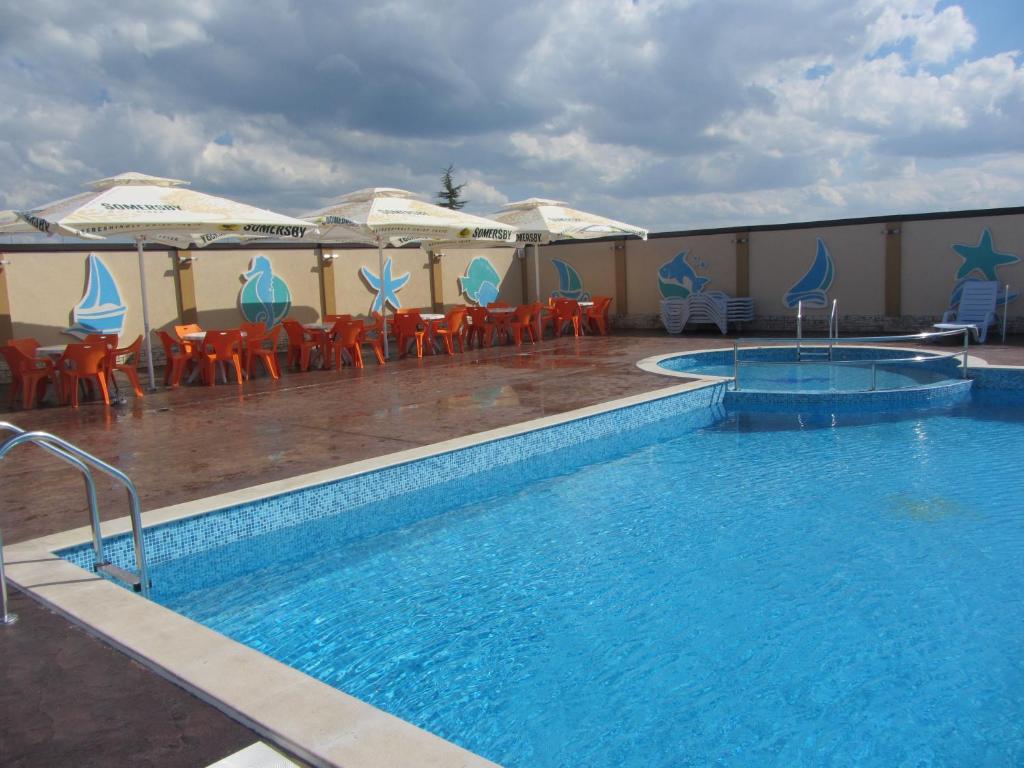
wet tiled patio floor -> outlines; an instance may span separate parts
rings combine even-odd
[[[245,384],[163,390],[109,409],[93,402],[79,408],[47,407],[28,412],[11,411],[1,416],[25,429],[44,429],[71,441],[127,472],[138,486],[144,510],[190,500],[662,388],[679,382],[636,369],[635,361],[651,355],[724,346],[732,342],[718,335],[669,337],[664,334],[634,332],[599,338],[549,340],[534,347],[503,347],[457,355],[402,360],[380,367],[370,361],[365,369],[286,374],[278,383],[264,378]],[[13,601],[20,623],[0,630],[0,764],[21,766],[86,765],[196,766],[211,763],[258,739],[252,732],[16,592]],[[8,544],[87,524],[82,484],[76,474],[31,446],[19,447],[0,464],[0,529]],[[993,364],[1024,365],[1024,346],[1017,340],[1009,345],[989,344],[971,351]],[[109,519],[128,513],[123,491],[98,477],[102,518]]]

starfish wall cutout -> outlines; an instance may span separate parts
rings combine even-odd
[[[1014,254],[1002,253],[995,250],[992,241],[992,236],[989,229],[985,228],[977,246],[971,246],[964,244],[955,244],[951,247],[964,261],[955,276],[958,280],[967,276],[975,270],[981,272],[985,280],[998,281],[997,268],[1002,265],[1012,264],[1020,261],[1020,257]]]
[[[360,273],[371,289],[377,292],[370,312],[384,312],[383,307],[389,303],[393,309],[399,309],[402,305],[396,293],[410,280],[410,273],[406,273],[397,277],[392,277],[392,260],[389,256],[384,264],[383,276],[379,277],[374,274],[366,267],[360,267]]]

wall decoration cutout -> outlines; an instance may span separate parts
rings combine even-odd
[[[460,290],[470,301],[480,306],[485,307],[498,299],[501,278],[487,257],[475,257],[467,267],[466,274],[458,279]]]
[[[552,263],[558,272],[559,282],[559,288],[552,292],[551,297],[571,299],[577,301],[586,301],[591,298],[591,294],[583,288],[582,279],[574,267],[566,262],[559,259],[552,258]]]
[[[681,251],[671,259],[660,266],[658,272],[659,290],[663,298],[686,298],[693,294],[701,293],[710,279],[697,274],[694,268],[687,261],[688,251]],[[700,259],[695,259],[695,265],[702,269],[708,265]]]
[[[389,255],[384,264],[383,275],[379,277],[371,272],[367,267],[360,267],[360,274],[372,290],[377,292],[370,312],[384,312],[383,308],[389,303],[393,309],[401,309],[401,303],[396,293],[410,280],[410,273],[406,273],[397,277],[392,277],[392,259]]]
[[[1008,304],[1016,299],[1020,293],[1012,291],[1006,296],[1005,282],[1000,280],[997,268],[1020,262],[1020,257],[1015,254],[999,252],[995,250],[990,230],[985,227],[977,246],[962,244],[953,244],[952,248],[964,261],[956,273],[954,286],[949,299],[949,309],[953,309],[959,305],[965,282],[976,280],[999,282],[999,291],[997,295],[997,306]]]
[[[270,259],[263,255],[256,255],[251,260],[249,270],[241,276],[246,279],[239,295],[239,309],[247,322],[262,322],[268,328],[274,327],[285,318],[291,307],[290,291],[284,280],[273,273]]]
[[[801,302],[808,307],[823,308],[827,306],[827,293],[834,279],[835,268],[834,263],[824,242],[821,238],[817,238],[817,247],[815,259],[807,272],[784,296],[783,300],[785,305],[790,308],[794,308]]]
[[[128,307],[122,302],[118,287],[110,271],[97,254],[90,253],[87,260],[87,282],[84,294],[80,301],[72,310],[72,326],[63,332],[81,339],[92,333],[122,334]]]

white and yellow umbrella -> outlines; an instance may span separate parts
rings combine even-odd
[[[617,235],[634,236],[647,240],[648,230],[608,218],[567,207],[564,202],[538,198],[531,198],[526,200],[506,204],[499,213],[494,215],[494,219],[517,229],[517,243],[534,246],[534,272],[536,299],[540,300],[539,261],[539,245],[561,240],[592,239]]]
[[[0,212],[0,234],[31,233],[35,232],[94,240],[123,236],[135,239],[138,251],[147,365],[151,390],[155,386],[147,298],[143,265],[143,246],[145,241],[154,241],[177,247],[202,246],[226,237],[300,239],[315,228],[307,222],[241,203],[183,188],[187,182],[130,172],[92,182],[89,191],[30,210]]]
[[[429,250],[431,243],[493,245],[515,245],[515,227],[485,218],[442,207],[417,199],[414,193],[396,188],[366,188],[345,195],[330,205],[301,216],[318,229],[317,238],[322,241],[360,242],[376,244],[378,248],[379,275],[384,275],[384,245],[399,246],[416,241]],[[387,335],[385,326],[385,354],[387,354]],[[386,306],[382,305],[382,314],[386,315]]]

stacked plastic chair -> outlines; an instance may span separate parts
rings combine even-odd
[[[684,311],[687,305],[687,299],[679,297],[671,297],[662,299],[661,304],[661,320],[667,332],[671,334],[677,334],[681,333],[685,324]]]

